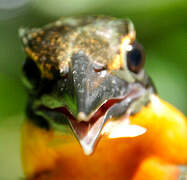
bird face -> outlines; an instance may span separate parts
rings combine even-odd
[[[81,145],[86,154],[91,154],[99,138],[105,133],[109,133],[105,128],[109,123],[113,125],[110,128],[110,133],[115,130],[117,125],[121,123],[129,123],[128,118],[130,115],[135,114],[150,101],[151,94],[155,93],[155,89],[150,79],[144,71],[145,56],[143,47],[136,41],[134,28],[132,23],[128,20],[121,20],[109,17],[89,17],[73,18],[63,18],[42,28],[36,28],[30,29],[22,28],[19,32],[22,43],[27,56],[23,69],[23,80],[28,89],[29,97],[29,101],[27,109],[27,113],[35,124],[48,130],[52,128],[63,133],[73,133]],[[146,131],[138,132],[134,135],[138,135]]]

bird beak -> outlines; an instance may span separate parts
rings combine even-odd
[[[174,137],[178,137],[181,143],[181,139],[186,142],[187,138],[187,133],[183,131],[184,127],[187,127],[187,120],[185,116],[173,106],[159,98],[157,95],[152,94],[150,97],[150,102],[145,106],[143,106],[139,112],[133,115],[126,114],[118,118],[112,118],[104,122],[102,118],[101,118],[92,126],[88,129],[88,133],[82,138],[78,138],[79,141],[86,155],[90,155],[94,151],[95,147],[95,142],[97,142],[97,138],[93,139],[92,137],[97,137],[94,135],[98,133],[98,138],[104,136],[111,139],[122,138],[134,138],[141,135],[148,134],[153,134],[156,138],[160,132],[166,132],[170,132],[170,135]],[[174,128],[175,126],[178,127],[180,126],[180,128]],[[187,144],[186,143],[181,144]]]
[[[68,119],[72,129],[83,150],[85,154],[90,155],[94,150],[99,138],[105,134],[110,134],[109,137],[115,137],[115,131],[118,131],[118,128],[125,132],[120,136],[126,137],[139,135],[145,133],[146,129],[138,126],[130,125],[128,118],[130,113],[129,108],[132,103],[136,100],[142,97],[149,99],[150,89],[146,87],[139,83],[129,83],[125,81],[110,73],[103,71],[100,73],[94,71],[94,64],[88,60],[84,54],[78,54],[73,57],[71,67],[71,73],[69,81],[73,82],[70,89],[73,89],[71,94],[76,94],[77,113],[74,117],[70,116]],[[71,107],[67,110],[71,111]]]
[[[136,82],[128,82],[106,71],[98,72],[94,70],[94,63],[88,59],[88,57],[83,54],[77,54],[72,57],[70,69],[68,76],[69,86],[66,91],[68,99],[64,99],[64,106],[56,109],[66,116],[74,134],[81,146],[85,154],[88,155],[92,154],[99,140],[102,136],[106,136],[109,138],[115,138],[136,137],[152,131],[155,121],[159,122],[171,119],[174,121],[178,119],[178,115],[172,113],[173,108],[155,95],[153,86],[148,80],[147,84]],[[75,100],[70,103],[70,98]],[[74,113],[72,109],[76,109]]]

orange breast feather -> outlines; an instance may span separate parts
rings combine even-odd
[[[22,155],[23,167],[25,174],[29,180],[96,180],[94,179],[102,180],[106,179],[113,180],[177,180],[180,173],[178,166],[187,164],[187,126],[186,117],[177,110],[167,103],[161,100],[157,96],[152,96],[151,102],[138,113],[130,118],[131,123],[139,125],[147,128],[147,132],[141,136],[130,138],[124,138],[110,139],[107,137],[102,137],[93,155],[89,156],[84,155],[80,146],[75,138],[70,134],[61,134],[57,132],[43,130],[27,121],[24,125],[22,131]]]

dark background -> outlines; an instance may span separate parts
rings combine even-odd
[[[187,114],[187,102],[186,98],[187,86],[187,1],[185,0],[121,0],[37,0],[33,1],[25,0],[0,0],[0,179],[15,179],[22,176],[20,157],[20,130],[21,124],[24,118],[24,109],[26,101],[26,94],[21,82],[21,69],[25,56],[20,44],[17,32],[20,26],[34,27],[43,25],[56,19],[61,16],[78,15],[94,15],[103,14],[123,18],[128,17],[133,21],[136,29],[138,41],[143,44],[146,52],[146,70],[152,78],[156,86],[161,97],[175,106],[184,113]]]

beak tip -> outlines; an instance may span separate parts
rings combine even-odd
[[[94,149],[93,145],[89,144],[85,144],[84,142],[80,142],[80,143],[85,155],[89,156],[90,155],[93,153]]]

